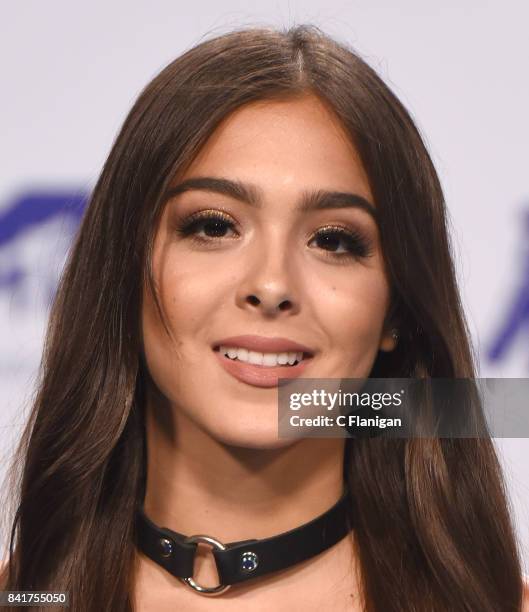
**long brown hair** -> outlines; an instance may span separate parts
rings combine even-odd
[[[392,353],[380,353],[371,372],[372,377],[474,377],[475,365],[456,282],[442,190],[430,157],[410,115],[376,73],[348,45],[334,41],[314,26],[297,26],[285,31],[263,28],[242,29],[204,41],[173,61],[144,89],[123,124],[93,192],[62,277],[50,317],[36,399],[12,467],[18,495],[12,524],[7,589],[69,590],[73,610],[131,611],[134,574],[134,510],[141,501],[145,486],[144,407],[145,369],[141,362],[141,299],[144,280],[149,279],[153,237],[171,179],[191,162],[222,119],[245,103],[313,94],[319,97],[338,116],[362,158],[379,213],[381,242],[393,298],[390,318],[399,326],[400,342]],[[522,596],[522,573],[499,465],[491,439],[367,439],[346,442],[344,476],[352,490],[354,523],[367,610],[380,612],[441,611],[518,612]]]

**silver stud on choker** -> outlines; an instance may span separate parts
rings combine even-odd
[[[257,568],[258,564],[258,557],[253,551],[247,551],[242,554],[241,559],[241,570],[248,572],[252,572]]]
[[[171,541],[166,538],[160,538],[159,542],[161,553],[160,553],[162,557],[168,557],[172,554],[173,550],[173,546],[171,542]]]
[[[159,527],[146,516],[140,506],[136,511],[135,538],[137,547],[147,556],[201,595],[215,596],[225,592],[232,585],[293,566],[320,553],[334,545],[348,534],[353,527],[352,516],[352,500],[346,488],[341,497],[329,510],[305,524],[280,534],[262,539],[249,539],[225,544],[212,536],[204,535],[187,536],[164,527]],[[193,578],[195,552],[199,543],[211,544],[220,584],[214,587],[205,587],[195,582]]]

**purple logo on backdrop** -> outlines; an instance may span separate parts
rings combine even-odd
[[[87,194],[76,192],[32,192],[23,194],[2,210],[0,210],[0,292],[7,291],[12,296],[24,287],[33,273],[42,288],[43,282],[49,299],[54,295],[56,279],[51,268],[52,262],[45,259],[51,254],[46,251],[46,246],[43,242],[50,243],[48,250],[55,256],[59,240],[55,238],[59,232],[62,238],[70,238],[80,221],[87,199]],[[50,224],[60,224],[53,227],[52,237],[50,241]],[[35,273],[40,265],[43,269]],[[64,231],[58,232],[58,227]]]
[[[512,343],[525,332],[529,341],[529,209],[525,213],[523,232],[523,245],[525,250],[522,254],[522,272],[519,284],[511,298],[505,314],[504,319],[492,343],[488,352],[488,356],[491,361],[499,361],[506,353]]]

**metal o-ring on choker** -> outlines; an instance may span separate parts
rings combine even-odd
[[[183,582],[200,593],[204,595],[214,596],[222,593],[229,589],[231,585],[224,585],[220,584],[215,587],[205,587],[198,584],[194,581],[193,577],[182,578]],[[200,543],[199,542],[211,544],[219,550],[225,550],[226,546],[218,540],[210,536],[202,535],[195,535],[185,538],[184,542],[187,543]]]
[[[206,596],[217,596],[228,590],[232,585],[292,566],[316,555],[331,547],[348,534],[353,527],[350,510],[352,503],[347,487],[338,501],[324,513],[297,528],[263,539],[250,539],[226,544],[211,536],[200,534],[187,536],[155,524],[145,515],[142,508],[138,508],[136,515],[135,532],[136,545],[143,553],[174,576],[180,579],[196,592]],[[205,587],[195,582],[193,578],[195,554],[198,542],[213,545],[213,553],[220,581],[216,587]]]

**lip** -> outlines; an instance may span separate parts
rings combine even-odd
[[[253,335],[241,335],[222,339],[217,341],[213,345],[214,350],[222,345],[223,346],[239,347],[259,352],[304,352],[308,358],[314,356],[314,350],[290,339],[281,337],[268,337]],[[293,368],[298,366],[291,366]]]
[[[312,359],[312,357],[305,357],[297,365],[291,366],[262,366],[231,359],[225,356],[217,349],[214,353],[220,364],[226,371],[239,381],[253,386],[266,388],[277,387],[279,378],[295,378],[301,376],[308,364]]]

